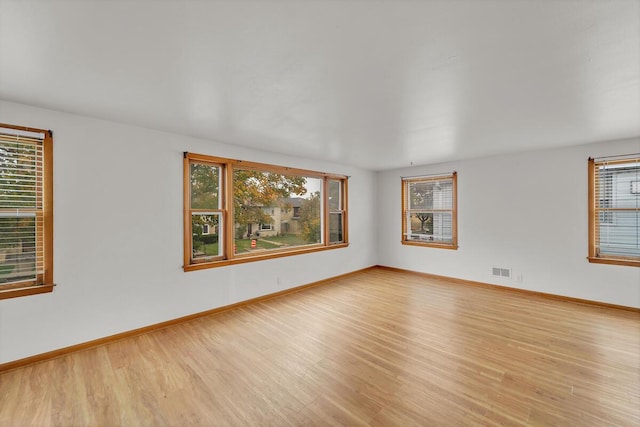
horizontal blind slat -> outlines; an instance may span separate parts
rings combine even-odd
[[[18,131],[6,128],[0,128],[0,284],[35,280],[44,273],[44,242],[43,237],[44,227],[42,207],[44,194],[43,190],[44,154],[42,139],[23,135],[35,133]]]
[[[611,256],[640,257],[640,195],[633,192],[635,182],[636,187],[640,185],[640,158],[624,158],[620,157],[594,162],[594,219],[595,223],[594,232],[594,243],[600,256]]]

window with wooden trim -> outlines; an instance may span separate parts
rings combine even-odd
[[[346,213],[344,202],[344,186],[342,180],[334,179],[328,179],[328,195],[329,217],[329,243],[332,244],[343,243],[345,240],[344,233]]]
[[[53,163],[52,133],[49,131],[5,124],[0,124],[0,299],[10,298],[53,291],[53,196],[52,167]]]
[[[589,159],[589,253],[588,260],[592,262],[633,266],[640,266],[640,193],[638,187],[640,180],[640,153],[626,156]]]
[[[449,249],[457,249],[457,175],[455,171],[450,174],[404,178],[402,178],[402,244],[435,247]]]
[[[190,153],[184,153],[184,271],[252,261],[347,246],[347,177],[317,172],[235,160]]]

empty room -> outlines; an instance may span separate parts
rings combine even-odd
[[[640,426],[640,0],[396,0],[135,1],[0,0],[0,426],[470,426]]]

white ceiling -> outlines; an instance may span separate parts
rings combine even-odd
[[[0,99],[124,122],[264,150],[346,163],[377,170],[539,148],[640,136],[640,0],[422,1],[58,1],[0,1]]]

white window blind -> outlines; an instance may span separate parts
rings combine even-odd
[[[637,190],[640,183],[640,155],[636,154],[628,156],[591,159],[592,177],[592,213],[591,217],[592,227],[592,252],[590,256],[597,258],[612,258],[640,260],[640,194]]]
[[[0,127],[0,287],[14,284],[37,285],[43,283],[45,270],[43,171],[44,167],[43,134]]]

